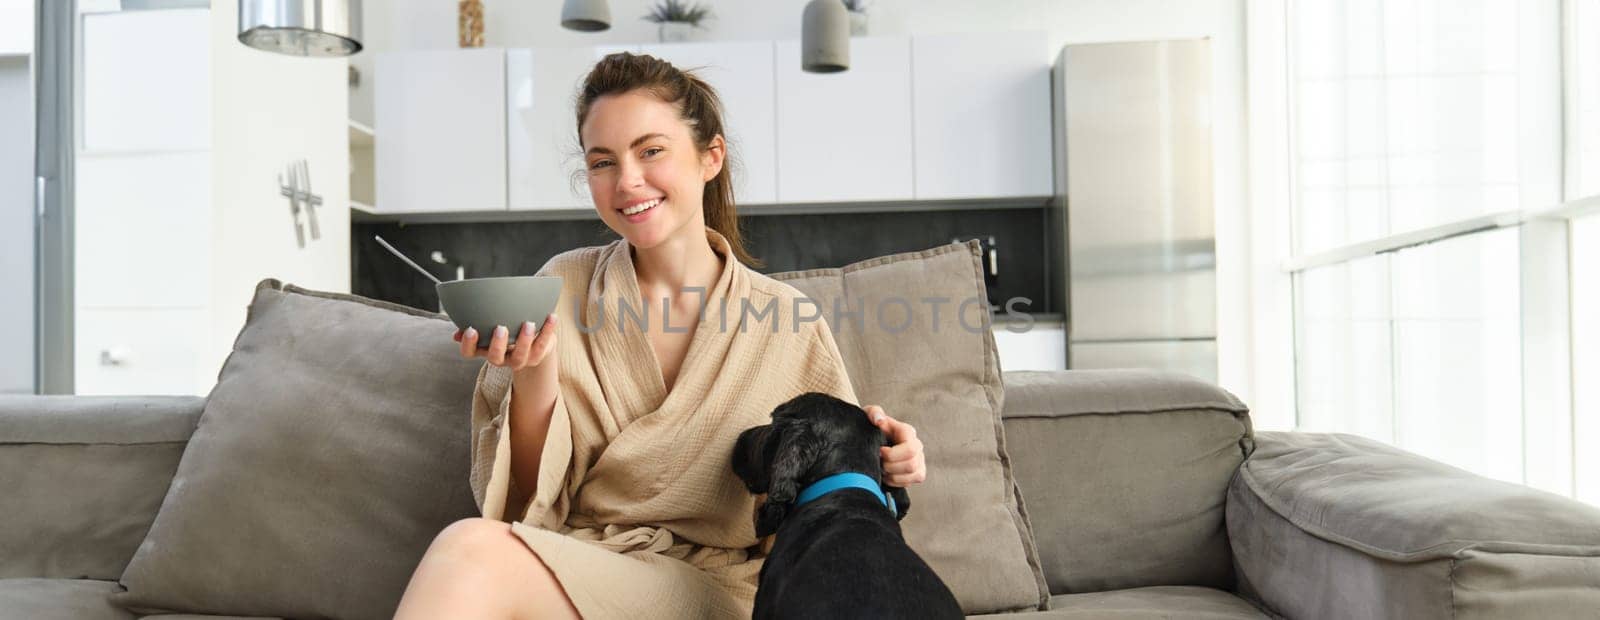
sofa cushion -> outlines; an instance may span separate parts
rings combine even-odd
[[[1197,585],[1232,590],[1233,563],[1224,521],[1224,500],[1230,480],[1253,445],[1248,410],[1236,397],[1209,383],[1176,373],[1148,370],[1073,370],[1006,372],[1005,422],[1010,452],[1052,593],[1077,593],[1163,585]]]
[[[128,589],[112,601],[141,613],[190,613],[294,617],[389,618],[432,537],[454,520],[477,515],[467,480],[469,405],[480,362],[462,358],[451,336],[455,326],[439,315],[357,296],[310,291],[269,279],[258,284],[243,327],[209,397],[151,529],[120,580]]]
[[[192,396],[0,395],[0,473],[0,497],[27,499],[6,504],[0,524],[0,578],[16,577],[115,580],[121,575],[154,520],[186,444],[203,409],[203,398]]]
[[[967,613],[1041,609],[1048,595],[1021,501],[1013,479],[1000,417],[1003,396],[997,354],[989,321],[978,243],[972,241],[918,252],[876,258],[840,268],[781,273],[772,276],[795,287],[816,303],[815,309],[832,329],[860,404],[880,404],[890,416],[913,425],[924,444],[928,478],[909,490],[912,506],[902,525],[907,541],[947,583]]]
[[[1055,618],[1135,620],[1151,620],[1177,618],[1200,620],[1233,620],[1270,618],[1245,600],[1225,591],[1210,588],[1190,586],[1158,586],[1079,594],[1055,595],[1049,599],[1050,611],[1006,615],[982,616],[995,619],[1040,620]]]
[[[111,604],[108,599],[110,594],[123,590],[116,582],[103,580],[18,578],[20,579],[0,579],[0,618],[36,620],[133,620],[136,616]]]

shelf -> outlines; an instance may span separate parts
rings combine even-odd
[[[375,135],[372,128],[351,118],[348,122],[349,143],[351,148],[372,148],[375,140]]]
[[[377,212],[373,206],[358,201],[352,200],[350,206],[352,214],[358,214],[366,216],[376,216]]]

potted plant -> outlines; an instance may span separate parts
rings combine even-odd
[[[642,18],[658,25],[658,37],[661,42],[678,42],[690,40],[693,29],[699,28],[702,21],[712,15],[709,6],[693,4],[680,0],[663,0],[651,7],[650,12]]]
[[[850,32],[851,36],[867,36],[868,17],[867,12],[868,0],[842,0],[849,13],[850,21]]]

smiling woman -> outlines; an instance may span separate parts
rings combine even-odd
[[[732,174],[725,162],[729,149],[724,137],[722,105],[713,88],[698,77],[650,56],[622,52],[599,63],[583,87],[576,105],[577,126],[590,190],[600,218],[637,248],[651,248],[673,235],[689,232],[685,227],[697,219],[700,227],[709,227],[727,238],[740,262],[753,266],[761,265],[743,246],[734,202]],[[670,207],[659,213],[651,200]],[[645,204],[643,212],[624,213]]]
[[[550,260],[538,273],[562,277],[559,310],[536,336],[528,326],[509,349],[507,330],[497,328],[486,351],[478,350],[476,332],[457,333],[463,357],[485,356],[472,407],[472,489],[484,518],[462,520],[440,533],[416,569],[396,618],[524,616],[534,609],[560,616],[709,618],[750,617],[766,550],[751,521],[756,502],[731,470],[732,449],[741,431],[764,424],[775,405],[806,392],[823,392],[855,404],[854,391],[826,320],[797,315],[799,290],[753,271],[739,232],[719,99],[707,83],[659,59],[624,52],[605,57],[588,76],[576,102],[576,120],[589,188],[599,217],[622,238],[606,246],[571,250]],[[914,430],[871,405],[865,408],[894,445],[880,453],[884,481],[906,486],[926,477],[922,446]],[[644,308],[644,323],[604,320],[609,303]],[[773,310],[759,315],[740,311],[751,306]]]

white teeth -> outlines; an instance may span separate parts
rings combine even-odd
[[[644,203],[642,203],[633,207],[627,208],[622,211],[625,215],[633,215],[657,206],[661,201],[661,199],[657,199]]]

